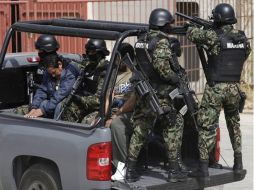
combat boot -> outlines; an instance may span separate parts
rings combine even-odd
[[[202,160],[200,162],[200,168],[199,166],[200,170],[200,177],[205,177],[203,178],[209,177],[208,167],[209,163],[208,161]]]
[[[169,168],[168,177],[168,181],[174,183],[180,181],[182,182],[187,180],[187,174],[181,172],[179,168],[178,162],[176,161],[169,161]]]
[[[177,160],[179,168],[181,172],[188,175],[191,171],[187,168],[187,166],[183,163],[181,154],[179,151],[177,154]]]
[[[243,169],[242,157],[242,153],[234,153],[234,163],[233,167],[234,173],[239,174],[240,174]]]
[[[209,161],[209,167],[212,168],[219,169],[223,169],[223,168],[222,164],[221,164],[216,161]]]
[[[201,160],[200,159],[199,164],[197,171],[195,171],[189,174],[189,177],[193,177],[197,178],[204,183],[208,182],[210,180],[209,175],[208,169],[209,161],[205,160]]]
[[[209,157],[209,166],[210,168],[221,169],[223,168],[222,164],[218,163],[218,162],[215,157],[216,149],[217,148],[212,148],[214,149],[210,152]]]
[[[126,177],[126,181],[129,182],[134,182],[138,180],[139,178],[139,174],[137,172],[137,161],[133,160],[132,160],[128,158],[127,161]]]

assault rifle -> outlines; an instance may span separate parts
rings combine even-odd
[[[60,119],[62,114],[69,105],[70,104],[73,97],[77,92],[77,91],[84,80],[84,79],[87,75],[86,76],[87,71],[86,73],[86,68],[89,64],[89,60],[90,59],[86,58],[82,61],[82,65],[83,65],[81,69],[80,68],[80,73],[78,77],[73,85],[71,92],[68,96],[63,104],[61,111],[57,117],[56,120],[59,120]]]
[[[29,107],[30,109],[32,104],[34,91],[35,84],[34,80],[34,76],[32,72],[28,72],[26,73],[27,83],[27,93],[29,97]]]
[[[172,70],[177,74],[179,82],[177,84],[177,88],[172,91],[169,95],[172,100],[175,98],[180,95],[184,97],[183,98],[185,105],[181,108],[179,112],[183,115],[188,111],[190,115],[193,119],[194,123],[197,129],[197,124],[195,115],[197,114],[198,106],[198,105],[195,99],[194,100],[195,93],[194,91],[190,89],[189,83],[186,72],[185,71],[180,65],[175,54],[174,53],[170,61],[171,65],[170,65]]]
[[[201,27],[202,27],[203,25],[204,29],[209,29],[214,27],[214,26],[213,22],[208,21],[200,18],[196,16],[191,17],[182,13],[178,12],[175,13],[176,15],[191,21],[191,23],[194,23],[192,24],[197,25]]]
[[[134,74],[136,78],[137,76],[138,82],[136,85],[136,89],[140,97],[144,97],[149,104],[153,111],[154,112],[159,116],[164,115],[166,112],[160,107],[158,98],[155,91],[146,78],[142,72],[137,69],[130,57],[128,53],[121,59]]]

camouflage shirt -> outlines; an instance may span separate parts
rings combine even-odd
[[[193,27],[189,27],[187,31],[187,38],[191,41],[196,44],[202,44],[204,47],[208,55],[218,55],[220,51],[220,46],[219,39],[217,33],[213,30],[212,29],[206,30],[203,29],[195,26],[191,26]],[[240,31],[235,29],[234,29],[232,25],[226,25],[221,27],[221,29],[226,33],[228,32],[233,33],[237,33]],[[247,41],[247,46],[246,56],[247,58],[251,51],[251,50],[249,41],[248,43]]]

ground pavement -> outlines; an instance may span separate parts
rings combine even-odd
[[[254,153],[253,142],[253,110],[250,110],[240,115],[241,119],[240,124],[241,122],[241,127],[243,143],[243,151],[242,149],[243,155],[243,160],[244,168],[247,169],[247,174],[244,180],[239,182],[232,183],[205,189],[206,190],[252,190],[253,188],[253,151]],[[225,163],[221,157],[220,159],[220,163],[224,165],[229,165],[231,168],[233,165],[233,153],[225,121],[223,111],[221,113],[220,120],[221,142],[220,140],[221,150],[221,154],[227,163],[227,164]]]

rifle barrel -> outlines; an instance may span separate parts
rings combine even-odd
[[[189,16],[179,12],[174,13],[178,16],[185,18],[189,20],[193,20],[193,18]]]

